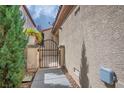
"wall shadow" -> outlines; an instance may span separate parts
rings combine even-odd
[[[111,85],[110,85],[106,83],[103,84],[108,88],[115,88],[115,84]]]
[[[80,74],[79,78],[80,84],[82,88],[88,88],[89,86],[89,80],[87,75],[89,67],[88,69],[88,67],[86,54],[86,50],[85,43],[83,41],[82,50],[82,54],[80,55],[82,55],[80,69]]]

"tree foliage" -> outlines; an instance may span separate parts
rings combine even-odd
[[[24,53],[24,49],[26,45],[27,41],[25,36],[23,32],[22,33],[23,27],[23,23],[25,22],[21,19],[21,15],[19,10],[19,6],[0,6],[0,87],[19,87],[19,86],[21,83],[22,79],[24,75],[24,68],[25,64]]]

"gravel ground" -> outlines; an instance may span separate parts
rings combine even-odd
[[[71,76],[70,74],[69,76],[69,74],[65,68],[62,68],[62,70],[66,76],[72,86],[72,88],[81,88],[79,86]]]
[[[31,88],[31,85],[35,75],[35,73],[26,73],[26,75],[34,77],[30,80],[28,81],[22,81],[22,83],[20,87],[21,88]]]
[[[30,88],[32,83],[33,82],[28,82],[26,83],[22,83],[21,87],[19,88]]]

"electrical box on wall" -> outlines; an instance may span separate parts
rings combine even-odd
[[[107,68],[101,67],[100,70],[100,78],[103,82],[108,84],[113,85],[116,80],[116,78],[115,73],[111,70],[113,69],[109,69]]]

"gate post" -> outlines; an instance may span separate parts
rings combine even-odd
[[[38,47],[32,47],[28,46],[27,49],[27,66],[26,64],[27,68],[26,66],[28,72],[36,72],[39,67],[39,56]]]
[[[59,55],[60,59],[59,57],[60,66],[63,67],[65,66],[65,48],[62,44],[59,48],[60,52],[60,57]]]

